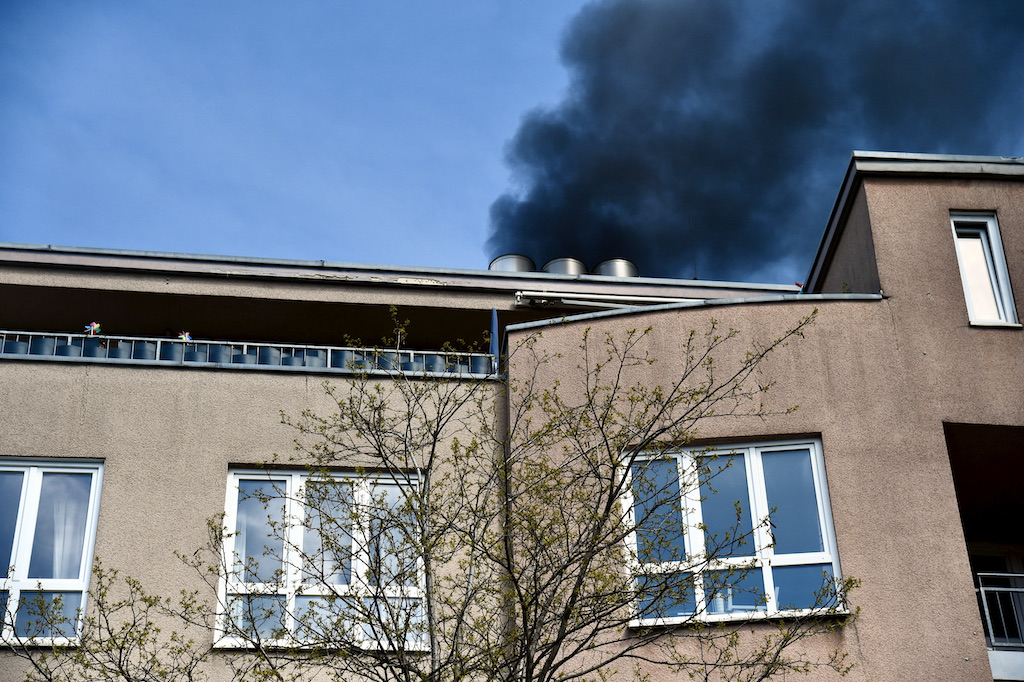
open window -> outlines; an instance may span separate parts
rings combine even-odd
[[[960,272],[971,324],[1017,324],[1017,319],[995,214],[981,214],[954,213],[951,217]]]
[[[102,465],[73,463],[0,460],[0,613],[3,617],[0,635],[4,641],[31,641],[44,644],[66,644],[75,641],[80,625],[79,618],[85,607],[96,531],[101,483]]]
[[[637,624],[675,624],[695,617],[713,620],[776,615],[837,607],[835,586],[840,575],[820,445],[816,440],[739,446],[714,450],[694,449],[635,461],[631,473],[631,504],[636,528],[631,544],[637,572]]]

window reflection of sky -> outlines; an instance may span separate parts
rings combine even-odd
[[[825,551],[819,521],[810,454],[806,449],[767,453],[763,458],[764,479],[771,516],[772,528],[775,540],[774,550],[776,554]]]
[[[285,516],[285,501],[281,493],[284,483],[268,481],[240,480],[239,485],[239,494],[236,521],[235,551],[236,557],[235,571],[245,569],[245,582],[274,582],[283,554],[283,540],[271,525],[271,519],[278,523],[282,522]]]
[[[28,577],[42,579],[78,579],[81,572],[92,476],[88,474],[66,473],[45,473],[42,479],[39,504]]]
[[[637,549],[641,562],[648,563],[685,560],[683,523],[677,467],[674,459],[640,461],[632,467],[633,489],[637,529]]]
[[[754,553],[749,505],[748,486],[743,455],[719,456],[706,462],[709,479],[702,482],[700,490],[702,502],[701,506],[703,521],[707,529],[705,542],[707,555],[717,557],[748,556]]]
[[[17,523],[22,484],[24,476],[23,472],[0,472],[0,577],[6,577],[11,561],[15,531]]]

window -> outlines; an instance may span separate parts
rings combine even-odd
[[[631,505],[635,527],[631,547],[637,562],[637,624],[669,624],[696,616],[713,620],[776,614],[822,607],[835,596],[831,588],[840,575],[819,442],[800,441],[708,450],[688,450],[656,458],[638,459],[631,468]]]
[[[403,485],[377,477],[337,477],[296,472],[242,471],[230,476],[226,510],[225,573],[221,646],[247,646],[256,642],[301,643],[340,647],[352,645],[396,650],[420,647],[423,633],[421,572],[410,531],[413,526]]]
[[[73,639],[77,636],[78,615],[85,607],[98,514],[102,469],[100,464],[0,462],[0,611],[3,615],[1,638],[5,640],[39,638],[58,643]]]
[[[971,323],[977,324],[996,323],[1013,324],[1017,322],[1007,270],[995,215],[953,214],[951,218],[960,272]]]

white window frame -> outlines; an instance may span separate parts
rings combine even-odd
[[[23,474],[9,573],[6,578],[0,576],[0,592],[7,593],[7,604],[0,623],[0,643],[11,644],[27,640],[15,634],[15,625],[22,592],[57,592],[80,593],[80,599],[62,603],[65,609],[75,609],[79,615],[75,624],[75,635],[71,637],[38,637],[26,638],[33,644],[44,646],[72,646],[76,644],[82,628],[81,616],[86,609],[94,553],[102,484],[103,464],[96,462],[41,461],[27,460],[0,460],[0,471],[8,472],[15,471]],[[83,549],[77,578],[34,578],[28,576],[40,503],[40,493],[44,474],[53,473],[90,474],[91,479]]]
[[[780,609],[777,604],[773,567],[831,564],[833,581],[841,581],[841,574],[821,444],[818,439],[748,443],[740,445],[683,449],[673,453],[638,457],[637,463],[654,459],[675,460],[680,490],[686,560],[660,563],[640,563],[636,530],[626,538],[632,571],[638,576],[666,573],[688,573],[698,578],[708,571],[746,569],[760,572],[765,590],[763,610],[738,613],[712,613],[705,598],[703,580],[693,579],[694,611],[693,615],[641,618],[637,604],[636,616],[630,622],[633,627],[671,625],[698,620],[712,622],[786,617],[809,613],[810,609]],[[776,451],[809,450],[819,527],[824,548],[821,552],[775,553],[770,529],[770,513],[762,463],[762,457]],[[697,462],[701,458],[741,455],[745,469],[750,517],[753,530],[750,539],[754,551],[743,556],[729,556],[707,559],[702,514],[700,486],[695,483]],[[635,529],[637,523],[631,484],[624,501]],[[845,604],[839,604],[837,613],[846,613]]]
[[[278,595],[286,598],[285,629],[292,634],[289,638],[265,641],[270,646],[301,646],[304,642],[295,635],[296,596],[329,596],[369,598],[374,593],[388,599],[417,600],[421,615],[424,611],[424,569],[422,558],[417,558],[417,577],[415,585],[395,586],[371,586],[367,584],[369,558],[367,532],[367,516],[357,511],[352,533],[349,584],[327,585],[319,583],[303,583],[301,557],[296,548],[302,547],[305,509],[303,501],[307,481],[318,481],[318,475],[300,470],[240,470],[230,471],[226,496],[224,524],[225,532],[223,565],[218,597],[220,611],[216,646],[226,648],[245,648],[251,646],[251,641],[230,634],[228,606],[233,595]],[[237,532],[237,512],[240,482],[245,480],[274,483],[283,486],[285,517],[289,520],[284,547],[283,579],[278,583],[250,583],[239,580],[235,572],[235,540]],[[327,483],[352,486],[353,503],[356,509],[370,509],[376,492],[385,487],[400,488],[415,484],[415,480],[399,481],[383,476],[347,474],[330,474]],[[363,647],[369,649],[384,649],[386,644],[372,639],[365,631],[362,623],[351,623],[353,638]],[[416,651],[426,649],[426,640],[421,636],[404,643],[404,650]]]
[[[971,325],[1017,325],[1018,321],[996,217],[994,213],[955,212],[950,215],[960,275]],[[979,239],[985,256],[985,265],[987,278],[991,286],[997,312],[994,318],[983,317],[976,311],[969,284],[970,274],[967,270],[963,248],[963,243],[967,238]]]

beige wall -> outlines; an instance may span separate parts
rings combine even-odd
[[[795,413],[766,420],[728,418],[701,424],[699,438],[761,439],[820,433],[842,571],[864,582],[851,598],[862,614],[839,638],[856,665],[850,679],[871,680],[939,679],[991,680],[942,423],[1024,425],[1024,331],[1017,327],[970,326],[950,226],[950,211],[983,211],[997,214],[1011,285],[1024,288],[1024,192],[1012,181],[866,175],[854,196],[845,231],[824,280],[823,291],[841,292],[844,281],[853,292],[883,290],[882,302],[822,301],[817,322],[805,338],[776,353],[766,364],[767,377],[778,382],[770,394],[774,408],[800,405]],[[586,326],[597,336],[652,326],[647,348],[659,362],[636,379],[648,385],[665,382],[678,371],[681,341],[690,329],[703,330],[712,315],[750,339],[771,339],[811,310],[812,302],[681,309],[566,324],[545,329],[541,349],[568,353],[550,373],[569,385],[577,374],[573,353]]]
[[[796,413],[767,419],[733,418],[706,421],[699,426],[699,437],[759,440],[806,434],[821,435],[842,573],[863,580],[851,602],[862,609],[859,619],[846,629],[838,641],[857,665],[849,679],[866,680],[945,679],[991,680],[942,428],[942,419],[954,414],[967,421],[1008,420],[1019,407],[1018,393],[993,393],[984,384],[992,374],[977,375],[977,365],[945,365],[942,374],[955,391],[920,391],[921,369],[892,327],[896,308],[891,299],[877,302],[818,302],[819,317],[806,336],[775,353],[765,365],[766,377],[778,382],[770,393],[769,407],[780,410],[799,404]],[[681,339],[692,329],[703,330],[712,314],[726,327],[740,329],[745,340],[773,338],[812,310],[812,304],[798,302],[679,310],[583,322],[545,329],[541,345],[546,351],[575,348],[586,325],[597,335],[622,335],[632,328],[653,327],[647,348],[659,362],[633,377],[649,385],[664,383],[679,371]],[[575,354],[568,354],[550,371],[568,385],[578,376]],[[1024,372],[1003,367],[1002,384],[1024,382]],[[719,354],[726,362],[739,348]],[[938,369],[928,379],[938,381]]]
[[[829,267],[817,293],[878,293],[880,288],[867,203],[863,188],[859,188],[853,198],[842,234],[840,236]]]
[[[1024,332],[1018,328],[979,327],[970,325],[958,268],[950,219],[950,211],[995,211],[998,220],[1011,283],[1016,286],[1017,307],[1020,311],[1024,284],[1024,194],[1017,183],[1001,181],[952,181],[870,178],[864,183],[872,211],[872,229],[878,250],[879,275],[890,304],[901,361],[914,382],[910,388],[937,419],[974,423],[1021,424],[1024,410],[1020,400],[1020,379],[1024,366]]]
[[[174,556],[175,550],[190,555],[207,542],[206,521],[224,511],[229,467],[255,465],[269,460],[275,452],[287,458],[293,451],[296,431],[281,423],[280,410],[296,417],[304,408],[330,415],[333,403],[322,390],[323,376],[309,373],[122,366],[76,362],[49,362],[25,360],[0,362],[0,458],[89,458],[103,461],[104,471],[95,553],[104,565],[141,580],[148,591],[171,597],[183,589],[204,589],[194,572]],[[20,664],[0,655],[0,681],[24,679]],[[332,378],[334,385],[344,386],[345,378]]]

